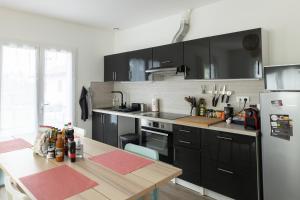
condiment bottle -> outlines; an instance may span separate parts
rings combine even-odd
[[[62,135],[60,132],[57,136],[56,144],[55,157],[57,162],[61,162],[64,161],[64,142],[62,136]]]
[[[71,162],[75,162],[76,160],[76,142],[74,141],[69,141],[69,157],[71,161]]]

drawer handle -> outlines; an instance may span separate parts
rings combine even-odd
[[[182,130],[178,130],[181,132],[190,133],[192,131],[184,130],[180,129]]]
[[[217,136],[218,139],[227,140],[233,141],[232,140],[232,138],[227,137]]]
[[[228,174],[232,174],[230,175],[234,174],[234,172],[220,168],[217,168],[218,171],[224,172]]]
[[[166,61],[161,61],[161,64],[165,64],[172,63],[172,61],[170,60],[164,60]]]
[[[182,140],[179,140],[180,143],[189,144],[191,144],[191,142]]]

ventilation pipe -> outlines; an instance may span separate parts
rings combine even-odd
[[[179,42],[183,41],[184,37],[185,37],[189,30],[190,24],[190,19],[191,11],[193,10],[189,9],[187,10],[183,13],[181,21],[179,30],[178,30],[173,39],[172,42],[173,43]]]

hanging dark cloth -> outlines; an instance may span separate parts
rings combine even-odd
[[[89,112],[88,107],[87,96],[88,92],[86,88],[84,87],[82,87],[82,89],[79,102],[81,109],[81,118],[84,122],[85,121],[88,119]]]

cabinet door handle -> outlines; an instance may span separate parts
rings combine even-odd
[[[176,149],[174,147],[173,154],[174,154],[173,159],[175,163],[176,161]]]
[[[178,131],[186,133],[190,133],[191,131],[181,129]]]
[[[257,60],[257,75],[260,75],[260,68],[259,64],[260,64],[259,60]]]
[[[233,141],[232,140],[234,139],[227,137],[217,136],[218,139],[227,140]]]
[[[234,172],[220,168],[217,168],[217,170],[228,174],[232,174],[230,175],[234,174]]]
[[[180,143],[189,144],[191,144],[191,142],[182,140],[179,140]]]
[[[100,114],[100,124],[102,124],[102,114]]]
[[[114,81],[115,80],[114,77],[114,71],[112,74],[112,80]]]
[[[128,75],[129,80],[133,79],[132,78],[132,72],[130,71],[129,70]]]
[[[161,64],[168,64],[173,62],[170,60],[164,60],[166,61],[161,61]]]
[[[102,114],[102,124],[104,124],[105,118],[104,114],[103,116]]]
[[[115,82],[117,79],[117,72],[115,72]]]

